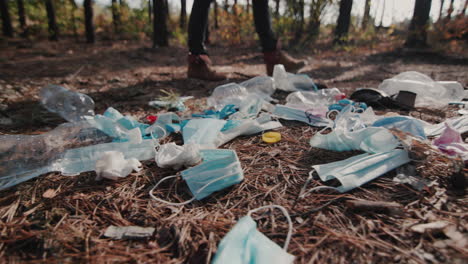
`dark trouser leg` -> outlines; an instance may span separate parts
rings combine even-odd
[[[205,37],[208,20],[209,10],[212,0],[194,0],[190,17],[189,21],[188,34],[188,44],[190,53],[196,55],[203,54],[207,54],[204,44]]]
[[[268,0],[252,0],[253,7],[253,11],[256,30],[259,36],[263,52],[270,52],[276,50],[277,44],[277,39],[272,31],[270,14],[269,13]]]

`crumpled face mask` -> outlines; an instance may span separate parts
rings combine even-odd
[[[465,116],[456,117],[445,120],[445,122],[449,123],[451,127],[457,131],[461,134],[468,132],[468,115],[463,115]],[[423,121],[425,134],[428,136],[436,136],[441,134],[445,129],[445,127],[444,122],[437,124],[430,124],[426,122],[424,122]]]
[[[220,243],[212,264],[244,264],[248,263],[261,264],[284,264],[293,263],[295,257],[286,252],[291,238],[293,228],[291,219],[286,209],[278,205],[265,206],[249,211],[247,215],[240,219],[228,234],[224,237]],[[252,219],[251,214],[260,210],[268,209],[266,208],[275,208],[281,210],[286,217],[289,225],[289,229],[283,249],[263,234],[257,228],[256,222]]]
[[[318,133],[313,136],[310,141],[310,145],[313,147],[335,151],[340,151],[361,150],[370,153],[386,152],[396,148],[399,144],[399,142],[386,128],[374,127],[371,127],[351,132],[348,132],[340,130],[335,130],[325,135]]]
[[[342,185],[337,187],[326,187],[329,188],[335,189],[341,193],[349,191],[362,185],[406,163],[410,162],[407,151],[400,149],[394,149],[394,150],[387,152],[372,154],[365,153],[343,160],[326,164],[312,166],[313,170],[309,174],[309,178],[305,185],[312,179],[312,175],[315,170],[322,181],[337,179]]]
[[[394,116],[390,117],[385,117],[378,120],[371,125],[377,127],[384,127],[389,129],[394,128],[411,134],[416,137],[423,139],[427,138],[425,134],[423,125],[422,121],[411,117],[401,116]]]
[[[359,130],[366,127],[364,120],[361,119],[361,115],[365,112],[361,112],[356,108],[352,105],[347,105],[340,111],[331,111],[327,114],[329,115],[333,112],[338,112],[333,123],[333,127],[329,127],[335,130],[348,131],[354,131]]]
[[[198,145],[194,144],[186,144],[182,146],[179,146],[172,142],[170,143],[164,144],[159,147],[156,154],[155,160],[159,168],[172,168],[177,170],[185,166],[191,166],[195,165],[201,161],[201,157],[200,152]]]
[[[200,200],[208,196],[212,193],[226,188],[242,181],[244,177],[242,167],[235,151],[224,149],[218,149],[214,150],[201,150],[201,154],[203,159],[202,163],[194,167],[185,170],[181,172],[181,176],[186,182],[193,196],[193,198],[187,201],[179,203],[174,203],[163,200],[154,196],[153,191],[158,187],[160,183],[166,180],[177,176],[169,176],[162,179],[152,188],[149,194],[154,200],[171,205],[182,205],[187,204],[195,200]]]
[[[288,120],[294,120],[309,124],[309,125],[317,127],[330,127],[333,125],[333,121],[322,117],[313,113],[313,111],[306,111],[299,109],[282,105],[276,105],[273,114],[274,115],[280,118]]]
[[[114,180],[128,176],[133,170],[137,172],[141,170],[141,164],[138,159],[134,158],[125,159],[124,154],[118,151],[107,151],[96,161],[95,170],[97,174],[97,180],[102,178],[106,178]]]

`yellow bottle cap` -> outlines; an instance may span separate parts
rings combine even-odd
[[[280,141],[281,139],[281,134],[278,132],[267,132],[262,135],[262,140],[267,143],[275,143]]]

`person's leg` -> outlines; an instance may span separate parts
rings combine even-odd
[[[255,26],[257,32],[259,36],[263,52],[270,52],[276,50],[277,46],[277,39],[272,29],[271,22],[270,14],[269,13],[268,0],[253,0],[252,2],[253,6],[253,10]]]
[[[211,61],[207,54],[204,44],[207,32],[208,24],[208,17],[210,5],[213,0],[194,0],[188,26],[188,44],[189,48],[188,63],[188,71],[187,73],[188,77],[193,78],[211,81],[217,81],[226,79],[226,75],[216,72],[212,67]]]
[[[196,55],[203,54],[207,54],[204,44],[206,30],[208,23],[208,18],[210,5],[213,0],[194,0],[188,26],[188,44],[190,53]]]
[[[283,64],[285,68],[288,72],[296,72],[305,66],[306,62],[299,60],[295,60],[286,53],[280,50],[280,43],[273,32],[271,24],[271,18],[269,13],[268,0],[253,0],[252,2],[255,26],[257,32],[259,36],[267,71],[267,74],[271,76],[273,72],[274,65],[279,64]]]

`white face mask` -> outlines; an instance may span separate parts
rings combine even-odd
[[[159,168],[172,168],[178,171],[181,167],[188,166],[193,166],[200,162],[201,158],[199,146],[195,144],[186,144],[182,146],[179,146],[172,142],[170,143],[164,144],[159,147],[156,153],[155,160]]]
[[[270,205],[254,209],[248,212],[247,216],[241,218],[228,234],[224,237],[220,243],[212,264],[243,264],[247,263],[264,264],[286,264],[293,263],[295,257],[287,252],[293,229],[290,217],[286,209],[278,205]],[[282,210],[288,222],[289,228],[284,247],[280,247],[257,229],[256,222],[251,218],[251,214],[258,211],[263,210],[269,208]]]
[[[410,162],[407,151],[400,149],[395,149],[388,152],[372,154],[367,153],[359,155],[343,160],[326,164],[312,166],[313,170],[309,174],[309,181],[312,177],[312,174],[315,170],[322,181],[326,181],[336,179],[342,184],[335,189],[342,193],[349,191],[366,183],[406,163]]]
[[[320,148],[335,151],[340,151],[361,150],[370,153],[387,152],[395,148],[399,145],[399,141],[385,128],[377,127],[370,127],[352,132],[348,132],[341,130],[335,130],[327,134],[323,134],[317,133],[311,138],[310,143],[312,147]]]

